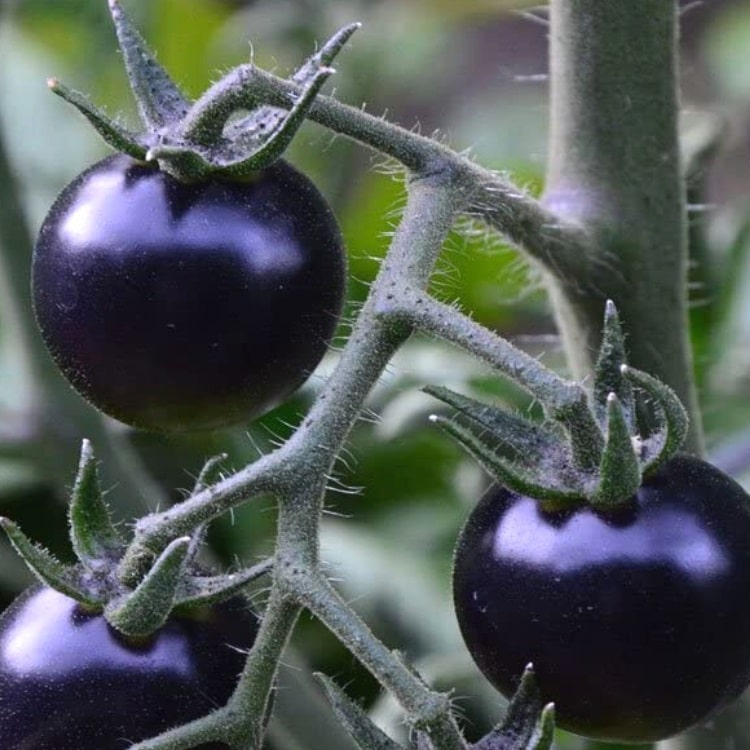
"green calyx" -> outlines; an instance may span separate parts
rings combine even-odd
[[[432,416],[432,420],[456,440],[487,469],[497,482],[518,493],[536,498],[550,508],[586,502],[602,510],[627,503],[641,484],[644,475],[655,470],[681,448],[687,434],[688,422],[687,413],[674,391],[655,377],[627,366],[623,333],[614,303],[609,300],[605,312],[602,341],[589,396],[588,411],[591,417],[571,419],[571,409],[560,409],[555,394],[571,386],[560,377],[559,388],[550,390],[550,404],[537,394],[547,414],[547,421],[541,424],[443,388],[430,386],[424,390],[455,409],[455,417]],[[637,395],[645,395],[654,414],[645,436],[640,433]]]
[[[329,66],[360,24],[345,26],[303,64],[289,79],[298,89],[298,95],[289,101],[287,107],[271,107],[260,103],[254,86],[255,69],[252,63],[238,66],[213,85],[195,102],[189,101],[149,50],[140,34],[132,25],[117,0],[109,0],[109,7],[131,88],[136,100],[143,130],[137,133],[125,128],[92,105],[86,97],[54,79],[48,81],[49,88],[80,111],[109,145],[139,161],[156,163],[163,171],[184,182],[196,182],[214,176],[235,179],[247,179],[279,157],[299,129],[324,83],[335,70]],[[239,112],[247,113],[240,118],[232,119]]]
[[[533,665],[529,664],[525,669],[515,693],[509,703],[502,723],[470,748],[472,750],[550,750],[554,737],[554,703],[543,703],[535,678]]]
[[[554,737],[554,707],[552,703],[544,704],[538,689],[532,665],[528,665],[508,706],[502,722],[478,742],[471,746],[471,750],[550,750]],[[328,676],[316,674],[339,721],[362,750],[407,750],[389,737],[375,725],[366,712],[346,695]],[[434,746],[426,734],[416,730],[408,746],[408,750],[432,750]]]
[[[232,574],[208,576],[195,565],[204,530],[202,525],[191,535],[176,538],[155,558],[137,581],[123,582],[120,564],[127,550],[127,543],[113,524],[100,487],[95,457],[91,444],[84,440],[68,513],[70,537],[78,562],[65,565],[45,549],[34,543],[10,519],[0,518],[0,526],[33,573],[41,582],[79,602],[91,610],[103,612],[109,623],[128,636],[145,637],[162,626],[173,611],[195,609],[213,605],[237,595],[251,582],[271,569],[270,560]],[[208,461],[196,484],[195,492],[202,491],[215,477],[222,456]]]

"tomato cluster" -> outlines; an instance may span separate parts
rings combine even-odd
[[[281,402],[304,382],[319,362],[336,328],[345,290],[345,259],[338,225],[322,196],[308,178],[281,160],[245,181],[211,179],[191,184],[178,181],[154,167],[117,154],[90,167],[63,190],[42,225],[33,260],[33,300],[38,324],[53,358],[73,386],[100,410],[135,427],[164,431],[212,428],[256,417]]]
[[[494,486],[469,516],[456,547],[453,585],[456,614],[467,646],[482,672],[505,696],[511,695],[527,663],[532,662],[545,698],[555,702],[558,725],[592,737],[641,743],[672,736],[702,721],[738,696],[750,682],[750,499],[740,486],[709,463],[679,455],[646,480],[628,505],[612,511],[600,512],[587,505],[565,510],[545,511],[536,500]]]

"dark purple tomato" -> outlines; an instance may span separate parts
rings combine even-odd
[[[213,428],[256,417],[282,402],[306,380],[322,357],[337,325],[345,290],[345,259],[339,227],[324,199],[308,178],[284,162],[277,162],[250,181],[208,181],[185,185],[157,169],[117,154],[90,167],[63,190],[43,223],[34,253],[32,293],[37,320],[50,354],[72,385],[98,409],[137,428],[170,431]]]
[[[75,601],[47,587],[36,586],[23,593],[0,618],[0,745],[6,750],[124,750],[134,743],[204,715],[225,704],[232,693],[245,661],[242,651],[250,648],[258,632],[257,619],[239,598],[192,616],[172,616],[162,629],[143,642],[128,640],[109,626],[102,615],[87,613]],[[221,742],[200,745],[201,750],[222,750],[227,747]]]
[[[526,664],[532,661],[544,699],[555,702],[558,725],[577,733],[601,739],[634,742],[653,741],[675,735],[699,723],[736,698],[750,684],[750,499],[740,486],[716,468],[694,457],[678,456],[646,480],[628,505],[611,513],[597,512],[588,506],[546,513],[535,500],[495,487],[486,494],[469,517],[459,537],[455,556],[453,586],[456,614],[466,645],[485,677],[506,696],[511,695]]]

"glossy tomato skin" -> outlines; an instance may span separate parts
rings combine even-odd
[[[172,616],[161,630],[142,643],[130,642],[111,628],[101,615],[87,613],[69,597],[45,587],[36,586],[23,593],[0,618],[0,745],[8,750],[120,750],[169,728],[200,717],[227,703],[246,660],[240,650],[250,648],[257,634],[258,622],[242,600],[231,600],[192,618]],[[213,743],[200,745],[201,750],[224,750],[225,744]]]
[[[587,508],[545,513],[536,501],[496,487],[489,491],[470,515],[460,535],[455,555],[453,585],[456,614],[465,641],[480,670],[505,696],[511,695],[526,664],[532,661],[545,699],[555,701],[558,724],[585,736],[628,742],[647,742],[675,735],[702,721],[738,696],[750,682],[750,499],[738,484],[709,464],[692,457],[677,456],[647,480],[626,508],[607,514]]]
[[[322,357],[336,327],[345,292],[345,257],[338,225],[327,204],[310,180],[285,162],[278,162],[245,183],[214,180],[192,184],[181,183],[155,168],[116,154],[90,167],[63,190],[43,223],[34,253],[32,287],[35,312],[46,345],[65,376],[82,395],[106,414],[139,428],[167,431],[213,428],[258,416],[283,401],[307,379]]]

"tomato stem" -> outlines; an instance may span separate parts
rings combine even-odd
[[[323,576],[310,577],[306,576],[297,580],[294,590],[301,602],[329,628],[344,645],[348,647],[379,681],[393,693],[408,713],[412,724],[427,733],[438,750],[466,750],[466,745],[451,713],[449,696],[430,691],[420,678],[415,675],[394,652],[387,649],[372,633],[366,624],[346,604]]]
[[[550,5],[551,64],[550,157],[543,204],[567,221],[579,222],[591,239],[594,251],[582,257],[579,271],[572,279],[553,273],[546,278],[573,374],[581,379],[593,373],[601,338],[600,317],[606,298],[615,300],[627,337],[628,361],[635,367],[658,377],[675,391],[691,417],[686,449],[701,454],[702,438],[687,332],[687,238],[684,176],[679,153],[678,127],[677,4],[674,0],[635,0],[625,3],[615,0],[553,0]]]

